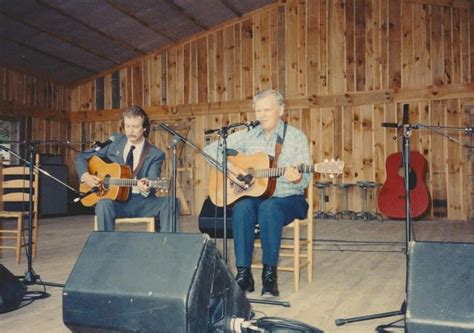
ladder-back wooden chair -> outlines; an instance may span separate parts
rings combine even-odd
[[[0,196],[2,203],[0,214],[0,249],[15,249],[17,262],[19,265],[21,258],[21,248],[27,246],[28,240],[29,205],[30,199],[29,190],[30,186],[29,173],[29,166],[2,166],[1,181],[2,182]],[[34,170],[32,183],[33,191],[32,202],[33,206],[32,227],[32,258],[36,258],[37,246],[38,222],[39,177],[38,171]],[[7,226],[6,220],[12,220],[16,220],[16,225],[12,226]],[[7,210],[6,203],[17,206],[12,209]],[[36,154],[35,161],[35,165],[39,165],[39,154]]]
[[[294,280],[294,288],[295,292],[299,291],[301,271],[305,268],[307,269],[307,277],[308,283],[311,283],[313,270],[313,182],[313,175],[308,187],[305,191],[305,196],[309,206],[306,219],[301,220],[297,219],[284,227],[282,240],[280,248],[280,261],[278,265],[278,271],[284,271],[293,272]],[[254,262],[252,268],[262,269],[261,256],[254,254]],[[255,248],[261,248],[260,240],[256,239],[255,244]],[[292,237],[285,237],[290,233]]]

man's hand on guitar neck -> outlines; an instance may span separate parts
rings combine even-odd
[[[137,182],[137,186],[140,192],[146,196],[148,195],[150,190],[149,181],[147,178],[142,178]]]
[[[289,182],[296,184],[300,182],[302,178],[302,174],[300,173],[296,167],[290,166],[288,167],[286,167],[284,174],[285,179]]]
[[[85,183],[88,187],[92,188],[96,187],[100,187],[102,183],[102,180],[98,177],[94,175],[92,175],[88,173],[84,173],[81,177],[81,182]]]

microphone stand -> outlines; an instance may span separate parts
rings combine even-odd
[[[173,186],[173,196],[172,200],[173,210],[173,229],[177,228],[176,227],[176,180],[177,182],[176,176],[177,172],[176,153],[176,147],[180,140],[181,141],[188,145],[199,152],[199,153],[203,155],[206,160],[211,164],[217,167],[222,167],[220,163],[216,160],[207,154],[201,149],[166,124],[160,122],[159,126],[165,130],[173,136],[172,146],[173,150],[173,179],[174,177]],[[226,247],[224,247],[224,254],[225,252],[224,258],[227,263],[227,256]],[[226,237],[226,231],[224,231],[225,235]],[[226,209],[224,205],[224,210]]]
[[[172,166],[172,175],[173,179],[172,188],[172,213],[173,211],[172,218],[172,231],[174,234],[177,230],[177,217],[176,206],[177,184],[177,150],[176,148],[179,142],[180,142],[180,138],[176,135],[174,135],[171,145],[173,151]]]
[[[416,129],[420,126],[416,125],[405,124],[401,126],[403,129],[403,160],[404,176],[405,198],[405,255],[406,259],[405,261],[406,265],[405,284],[405,299],[402,304],[401,309],[397,311],[386,312],[382,313],[335,320],[336,326],[341,326],[345,324],[350,323],[376,319],[407,314],[406,313],[408,289],[408,283],[409,251],[408,247],[411,241],[412,236],[411,221],[410,196],[409,176],[410,166],[409,162],[411,129]]]
[[[473,148],[473,146],[466,145],[459,141],[443,133],[440,133],[440,130],[448,130],[463,131],[467,135],[472,135],[474,132],[474,128],[470,127],[431,126],[420,124],[400,124],[382,123],[383,127],[403,128],[403,160],[404,176],[405,198],[405,251],[406,263],[405,286],[405,299],[402,304],[401,309],[397,311],[388,312],[370,315],[341,319],[336,319],[335,323],[337,327],[349,323],[357,322],[388,317],[402,315],[406,316],[408,291],[409,267],[409,262],[410,258],[409,251],[409,245],[412,241],[412,224],[410,204],[410,185],[409,181],[410,167],[410,138],[412,129],[428,129],[447,137],[447,138],[460,144],[468,148]],[[392,325],[394,323],[387,325],[380,325],[377,330],[383,329]]]

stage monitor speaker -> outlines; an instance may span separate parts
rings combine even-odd
[[[410,333],[424,332],[437,333],[460,332],[474,332],[474,262],[472,258],[474,253],[474,244],[470,243],[411,242],[409,249],[409,268],[408,291],[406,318],[406,331]]]
[[[223,207],[216,207],[208,197],[203,204],[201,211],[199,215],[199,229],[202,233],[206,233],[212,238],[223,238],[223,228],[224,224],[223,213]],[[228,207],[227,210],[227,238],[229,239],[233,238],[232,225],[232,209]]]
[[[17,309],[21,303],[25,294],[27,290],[26,286],[21,282],[4,266],[0,263],[0,313],[5,313]]]
[[[66,283],[63,293],[63,320],[66,326],[73,331],[87,331],[96,330],[101,332],[114,331],[158,332],[227,332],[231,317],[250,318],[250,305],[244,294],[235,281],[213,243],[206,234],[180,234],[125,232],[93,232],[87,241]]]

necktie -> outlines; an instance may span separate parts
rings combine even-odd
[[[131,171],[133,171],[134,158],[133,157],[133,152],[136,146],[132,145],[129,150],[128,155],[127,153],[126,164],[127,165],[130,167]]]

